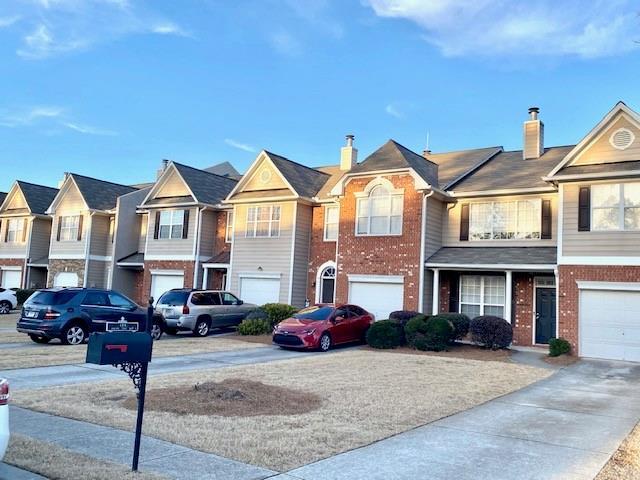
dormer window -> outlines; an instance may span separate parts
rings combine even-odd
[[[363,236],[369,235],[373,236],[396,235],[402,235],[403,205],[403,190],[399,189],[394,189],[392,183],[385,179],[376,179],[369,184],[361,194],[357,194],[357,212],[356,235]]]

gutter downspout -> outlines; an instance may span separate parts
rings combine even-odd
[[[197,288],[197,283],[199,264],[200,249],[202,232],[200,231],[202,214],[206,207],[202,207],[198,209],[198,214],[196,218],[196,235],[197,235],[194,248],[194,258],[195,256],[194,270],[192,288]]]
[[[421,232],[421,239],[419,280],[419,297],[418,312],[423,313],[424,309],[424,272],[425,266],[426,228],[426,215],[427,199],[434,194],[434,189],[428,194],[423,196],[422,207]]]
[[[30,268],[27,264],[30,262],[30,258],[32,239],[33,230],[35,221],[35,217],[32,216],[29,220],[28,225],[29,230],[28,237],[28,242],[26,247],[24,267],[22,274],[21,285],[23,289],[28,289],[28,285],[30,278]]]

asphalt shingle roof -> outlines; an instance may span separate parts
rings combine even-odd
[[[486,265],[529,264],[534,265],[549,265],[556,264],[557,258],[557,247],[483,247],[444,247],[439,250],[426,261],[427,264]]]
[[[299,195],[303,197],[312,198],[316,196],[329,179],[330,175],[321,171],[305,166],[273,153],[264,151],[279,171]]]
[[[34,214],[44,214],[53,201],[59,190],[55,188],[34,184],[22,181],[16,181],[19,187],[31,212]]]
[[[437,153],[428,153],[427,158],[438,165],[438,175],[439,187],[442,189],[447,189],[451,183],[459,180],[493,156],[502,151],[502,147],[497,146],[495,147],[490,147],[457,151]]]
[[[202,263],[207,264],[213,263],[218,264],[229,264],[230,262],[230,252],[228,251],[223,251],[212,257],[204,262]]]
[[[230,163],[226,161],[207,168],[203,169],[204,171],[225,177],[230,178],[237,180],[243,176],[233,167],[234,166]]]
[[[213,205],[220,204],[237,184],[236,180],[222,176],[203,170],[198,169],[185,165],[176,162],[172,162],[195,196],[198,202]]]
[[[118,196],[119,197],[137,190],[136,188],[80,175],[72,173],[70,174],[75,182],[89,209],[100,210],[110,210],[115,208]]]
[[[4,192],[0,192],[0,204],[4,201],[7,195],[8,194]]]

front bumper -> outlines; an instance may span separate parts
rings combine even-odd
[[[285,334],[275,332],[272,339],[273,343],[279,346],[290,348],[309,349],[313,349],[317,348],[318,340],[313,335],[292,333]]]

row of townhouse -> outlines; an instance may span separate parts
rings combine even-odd
[[[244,176],[226,164],[202,170],[166,161],[152,184],[125,186],[68,173],[58,190],[16,181],[0,207],[0,265],[2,286],[94,286],[118,289],[142,302],[169,289],[182,287],[225,288],[251,303],[283,302],[302,307],[305,303],[357,303],[373,312],[379,320],[396,309],[503,316],[513,324],[515,345],[547,344],[551,337],[566,337],[581,356],[640,361],[640,117],[620,101],[577,145],[546,147],[538,108],[531,108],[523,127],[523,150],[506,151],[500,146],[452,152],[416,154],[391,139],[359,163],[351,135],[340,152],[340,163],[314,169],[267,151],[261,151]]]

